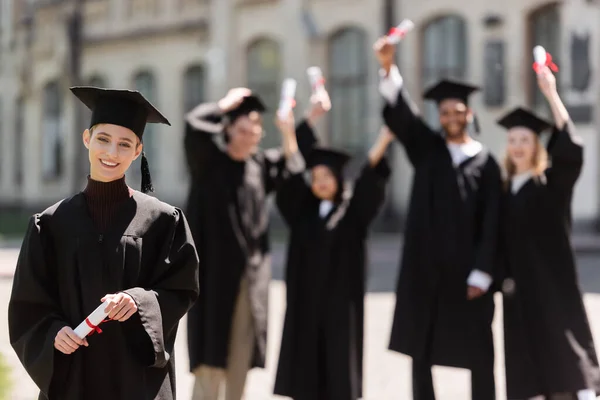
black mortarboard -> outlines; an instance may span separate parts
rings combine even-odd
[[[511,111],[499,119],[497,123],[506,129],[510,129],[516,127],[524,127],[531,130],[538,135],[542,133],[543,131],[552,127],[551,123],[538,117],[533,113],[521,107],[518,107]]]
[[[424,99],[436,101],[437,104],[446,99],[458,99],[462,101],[466,104],[468,104],[468,97],[474,92],[480,90],[479,87],[455,81],[445,79],[440,81],[426,90],[423,95]]]
[[[108,89],[89,86],[70,87],[73,94],[92,111],[92,115],[89,127],[101,124],[109,124],[118,125],[130,129],[141,139],[143,135],[146,123],[162,123],[170,126],[170,122],[138,91],[123,89]],[[146,193],[153,190],[148,163],[144,153],[142,153],[141,167],[142,171],[142,192]]]
[[[251,95],[244,98],[238,107],[224,114],[229,120],[231,122],[235,121],[238,117],[250,114],[251,112],[256,111],[262,113],[266,111],[266,107],[259,97],[255,95]]]
[[[307,158],[307,167],[312,168],[318,165],[324,165],[330,168],[334,173],[341,174],[342,171],[347,162],[350,160],[351,156],[343,152],[335,150],[323,148],[313,148],[310,152]]]

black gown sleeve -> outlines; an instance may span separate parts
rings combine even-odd
[[[356,181],[349,207],[349,213],[357,218],[360,225],[366,228],[376,216],[380,209],[385,199],[385,191],[391,172],[387,159],[383,157],[378,164],[373,167],[367,162]]]
[[[220,110],[215,103],[205,103],[197,107],[194,111],[194,115],[186,120],[185,127],[184,145],[187,164],[190,174],[194,177],[200,176],[222,152],[216,142],[218,136],[223,134],[222,129]]]
[[[59,356],[58,351],[54,347],[54,340],[59,331],[67,325],[60,306],[57,286],[56,275],[53,271],[56,266],[54,258],[51,240],[42,228],[39,214],[31,218],[20,252],[14,277],[13,286],[8,308],[8,321],[10,342],[21,362],[42,393],[49,395],[54,372],[55,357]]]
[[[265,189],[267,194],[277,191],[290,177],[301,174],[305,171],[305,159],[317,140],[313,130],[310,126],[307,121],[304,121],[296,127],[296,136],[298,143],[299,152],[291,156],[291,159],[286,159],[283,149],[281,147],[264,150],[265,172]]]
[[[151,367],[163,368],[171,357],[169,353],[179,321],[193,305],[199,293],[198,276],[198,268],[199,260],[187,222],[181,210],[176,209],[172,216],[172,220],[168,234],[162,243],[150,244],[162,246],[158,264],[155,268],[152,283],[147,287],[135,287],[123,291],[133,298],[138,308],[138,312],[122,324],[126,336],[134,348],[147,350],[140,356],[142,362]]]
[[[479,224],[480,240],[478,244],[475,256],[475,260],[473,268],[487,273],[493,277],[494,273],[494,265],[497,259],[497,253],[499,226],[500,204],[502,189],[501,173],[498,165],[494,159],[490,156],[484,168],[480,190],[480,204],[481,210]]]
[[[296,134],[298,145],[299,150],[306,160],[311,150],[318,144],[318,140],[313,129],[308,122],[309,121],[305,119],[297,126],[296,130]]]
[[[297,220],[302,210],[306,203],[306,199],[311,195],[311,188],[309,187],[302,174],[298,174],[293,176],[292,176],[283,183],[277,192],[276,197],[276,204],[281,215],[289,227],[293,226]]]
[[[429,127],[418,114],[418,110],[410,100],[405,97],[404,93],[400,91],[395,105],[386,104],[383,110],[383,114],[384,122],[404,147],[411,164],[414,166],[418,165],[428,153],[438,134]]]
[[[569,197],[578,178],[581,172],[583,164],[583,147],[580,138],[575,136],[575,129],[573,123],[569,120],[562,129],[554,128],[547,147],[550,158],[551,166],[546,170],[546,175],[548,186],[554,191]]]

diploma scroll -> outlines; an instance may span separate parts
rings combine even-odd
[[[76,327],[74,331],[80,338],[84,338],[95,331],[101,334],[101,330],[97,327],[104,321],[108,314],[104,311],[108,304],[102,303],[82,322]]]
[[[295,100],[295,95],[297,83],[294,79],[288,79],[290,78],[284,80],[282,88],[280,103],[278,111],[278,116],[281,120],[285,119],[294,106]]]
[[[548,66],[552,71],[557,72],[558,68],[556,64],[552,61],[552,55],[546,51],[541,45],[536,45],[533,50],[534,61],[533,68],[536,73],[540,73],[544,67]]]
[[[541,46],[538,45],[534,47],[533,52],[534,59],[535,63],[542,67],[546,65],[547,57],[547,53],[545,49]]]
[[[388,35],[388,41],[392,44],[396,44],[400,42],[406,35],[410,31],[414,28],[414,23],[408,19],[404,19],[399,25],[391,29]]]
[[[321,69],[316,66],[314,66],[307,69],[307,71],[313,92],[313,94],[317,94],[321,93],[326,90],[324,85],[325,81],[323,77]]]

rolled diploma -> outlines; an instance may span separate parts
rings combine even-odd
[[[307,73],[309,77],[311,85],[315,94],[323,91],[325,89],[323,83],[323,77],[321,69],[318,67],[314,66],[307,69]]]
[[[101,303],[87,318],[92,326],[97,326],[106,318],[108,314],[104,311],[107,306],[105,303]],[[93,329],[87,324],[85,320],[84,320],[75,328],[74,332],[82,339],[86,337]]]
[[[283,83],[278,115],[280,119],[285,119],[292,108],[296,90],[297,82],[293,79],[286,79]]]
[[[414,28],[414,24],[411,20],[407,19],[405,19],[397,26],[395,32],[391,34],[388,38],[388,41],[393,44],[397,44],[398,43],[402,40],[403,36]]]
[[[547,57],[547,53],[545,49],[541,46],[538,45],[534,47],[533,52],[534,60],[536,64],[540,66],[544,66],[546,63]]]

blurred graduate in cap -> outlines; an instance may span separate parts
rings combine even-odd
[[[253,367],[264,367],[267,345],[268,293],[271,274],[268,231],[269,221],[268,196],[279,189],[284,181],[304,172],[305,164],[296,139],[293,114],[281,123],[282,148],[261,150],[259,146],[263,135],[262,113],[267,109],[260,99],[245,88],[233,89],[217,103],[200,104],[186,116],[185,149],[191,180],[187,211],[192,231],[201,261],[200,276],[200,297],[188,315],[188,344],[191,370],[195,375],[194,400],[216,400],[224,387],[226,400],[240,400],[243,395],[247,372]],[[306,120],[297,129],[313,129]]]
[[[554,125],[522,108],[517,108],[501,118],[498,123],[508,131],[507,150],[505,164],[507,176],[502,205],[502,232],[501,241],[502,269],[498,280],[503,280],[504,303],[505,361],[508,399],[553,399],[555,395],[570,393],[573,400],[594,400],[599,387],[600,372],[594,343],[579,286],[574,253],[570,242],[571,208],[573,189],[582,169],[583,159],[582,143],[556,90],[555,77],[546,66],[538,75],[539,87],[549,102],[554,118]],[[543,131],[552,131],[546,150],[539,137]]]
[[[277,194],[277,205],[290,230],[286,271],[287,305],[274,393],[298,400],[325,400],[336,399],[355,400],[363,397],[363,346],[364,304],[366,269],[366,243],[369,226],[383,204],[386,185],[391,172],[383,155],[394,137],[385,127],[369,153],[368,161],[355,182],[344,182],[343,170],[350,157],[342,152],[315,146],[317,141],[310,131],[305,130],[298,133],[298,140],[306,144],[313,143],[312,147],[303,146],[310,174],[308,182],[300,175],[286,182]]]
[[[495,396],[493,339],[491,325],[494,313],[493,292],[488,290],[492,282],[493,264],[496,255],[501,177],[499,166],[490,152],[484,145],[468,135],[469,123],[476,123],[468,103],[470,95],[479,89],[474,86],[444,79],[424,92],[424,100],[434,100],[438,105],[441,134],[429,127],[403,92],[403,79],[394,63],[395,49],[386,36],[375,42],[374,49],[382,68],[380,91],[387,102],[383,111],[384,121],[403,146],[414,169],[413,185],[405,232],[401,269],[396,292],[396,305],[389,348],[413,358],[413,396],[415,400],[430,400],[435,398],[431,372],[432,365],[471,369],[472,395],[473,400],[493,400]]]
[[[128,187],[124,176],[131,164],[143,151],[142,137],[146,123],[169,123],[138,91],[105,89],[90,87],[75,87],[70,89],[92,112],[90,127],[83,134],[83,141],[89,153],[90,171],[86,188],[81,192],[52,206],[31,218],[18,260],[9,307],[9,331],[11,343],[25,368],[40,389],[39,398],[52,400],[105,399],[151,399],[170,400],[175,398],[175,381],[174,346],[178,324],[198,296],[198,258],[187,222],[181,210]],[[101,333],[82,339],[72,330],[102,303],[106,304],[107,318],[96,331]],[[143,170],[145,189],[149,188],[147,161]]]

